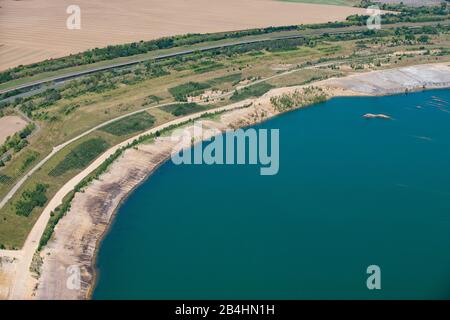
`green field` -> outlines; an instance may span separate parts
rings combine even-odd
[[[155,122],[155,118],[146,112],[140,112],[142,113],[135,114],[112,123],[100,129],[101,130],[117,136],[122,136],[130,134],[144,130],[149,128],[153,126]]]
[[[319,4],[330,5],[349,6],[354,6],[360,2],[359,0],[278,0],[280,1],[289,2],[304,3]]]
[[[189,82],[169,89],[169,91],[175,99],[175,100],[180,101],[186,101],[188,96],[196,96],[201,94],[207,89],[211,87],[208,83]]]
[[[106,141],[100,138],[93,138],[82,143],[72,150],[53,170],[49,172],[49,175],[55,177],[59,176],[70,170],[75,169],[80,169],[85,167],[92,161],[107,149],[109,145]]]
[[[183,104],[174,104],[165,106],[161,108],[163,110],[175,116],[182,116],[202,111],[206,110],[210,108],[209,106],[200,105],[195,103],[185,103]]]
[[[58,96],[49,91],[40,96],[28,98],[4,109],[5,113],[18,109],[31,110],[31,118],[39,127],[27,139],[30,144],[14,154],[12,160],[0,169],[0,199],[4,196],[25,173],[51,152],[52,148],[73,138],[102,123],[129,114],[124,118],[114,122],[75,141],[58,152],[38,170],[34,172],[0,211],[0,243],[7,248],[19,248],[42,211],[42,207],[36,207],[29,216],[17,216],[15,206],[25,191],[33,190],[39,182],[49,186],[45,194],[50,200],[61,187],[101,154],[105,147],[102,143],[90,145],[92,139],[99,139],[109,146],[115,145],[142,131],[171,121],[178,117],[206,110],[211,113],[209,117],[217,117],[213,109],[233,102],[262,95],[272,88],[306,84],[332,76],[343,76],[351,72],[360,72],[425,63],[448,61],[450,37],[446,28],[415,29],[411,31],[404,29],[394,30],[384,29],[376,34],[357,32],[341,35],[318,35],[338,27],[340,31],[347,24],[352,26],[347,29],[353,32],[353,24],[359,21],[354,20],[305,30],[267,31],[272,35],[282,36],[297,33],[305,33],[309,39],[284,40],[255,43],[225,48],[211,52],[198,52],[179,58],[173,58],[143,63],[130,68],[119,69],[88,76],[68,82],[57,88]],[[224,93],[224,97],[207,105],[184,102],[176,105],[174,97],[182,101],[189,96],[197,96],[209,88],[214,88]],[[115,62],[144,56],[148,57],[181,49],[171,48],[128,57],[115,58]],[[39,73],[11,81],[19,81],[84,67],[78,66],[59,70]],[[427,54],[420,55],[414,54],[397,57],[394,52],[418,51],[423,46]],[[260,32],[249,31],[246,39],[262,37]],[[424,33],[430,38],[428,42],[419,41]],[[103,60],[95,64],[107,64],[112,60]],[[249,87],[238,90],[244,81]],[[215,44],[231,40],[221,38]],[[407,19],[423,19],[421,13],[419,18],[412,16]],[[296,72],[283,74],[288,69]],[[319,67],[322,62],[330,65]],[[158,104],[171,104],[164,107]]]
[[[253,97],[257,97],[261,96],[267,92],[271,89],[275,87],[267,83],[263,82],[264,83],[260,83],[253,86],[247,87],[241,90],[236,90],[233,94],[230,99],[231,100],[235,102],[247,99]]]

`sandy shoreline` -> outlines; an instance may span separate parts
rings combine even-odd
[[[40,254],[43,259],[39,281],[29,277],[25,279],[21,290],[15,290],[8,296],[16,298],[53,299],[89,299],[95,284],[95,261],[100,243],[106,232],[117,210],[129,194],[150,176],[162,164],[169,158],[175,143],[167,137],[160,137],[153,143],[139,145],[124,152],[99,179],[92,182],[83,192],[77,193],[72,203],[72,208],[60,221],[55,230],[55,237]],[[307,86],[321,87],[327,94],[328,98],[340,96],[362,96],[385,95],[425,89],[450,87],[450,70],[449,63],[442,63],[379,71],[354,75],[344,78],[324,80]],[[202,120],[207,126],[220,130],[249,126],[268,119],[281,113],[271,105],[271,98],[301,90],[302,86],[273,89],[265,95],[252,101],[252,106],[242,108],[248,101],[240,102],[240,109],[236,104],[226,112],[220,115],[220,121]],[[69,290],[67,284],[67,267],[77,265],[81,272],[81,288],[77,290]]]

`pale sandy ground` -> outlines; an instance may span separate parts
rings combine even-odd
[[[149,40],[161,37],[181,34],[215,32],[274,26],[314,23],[343,20],[350,15],[359,13],[363,14],[365,9],[347,7],[283,2],[272,0],[112,0],[20,0],[0,0],[0,71],[21,64],[27,64],[83,51],[92,48],[144,40]],[[67,6],[77,4],[81,9],[81,30],[67,30],[66,21],[69,16],[66,12]]]
[[[1,145],[5,142],[6,138],[23,129],[27,125],[27,121],[18,116],[5,116],[0,118],[0,145]]]
[[[42,299],[83,299],[88,297],[93,277],[93,261],[97,244],[106,229],[118,204],[133,188],[147,177],[164,159],[168,157],[173,146],[172,142],[161,137],[154,145],[141,145],[134,149],[127,150],[98,181],[93,182],[83,193],[78,193],[73,202],[72,208],[64,218],[62,218],[55,231],[55,239],[51,241],[42,254],[44,261],[42,268],[42,274],[38,281],[30,276],[29,267],[38,242],[53,209],[60,204],[64,196],[84,177],[99,165],[120,146],[127,145],[127,141],[109,150],[86,169],[66,184],[49,203],[28,237],[23,249],[17,252],[8,252],[0,250],[0,257],[16,257],[16,261],[1,269],[0,274],[0,294],[9,292],[8,298],[19,299],[37,298]],[[405,86],[412,90],[419,90],[424,88],[435,88],[450,87],[450,68],[447,63],[441,63],[359,74],[344,78],[323,80],[312,85],[323,87],[329,96],[376,95],[387,94],[393,93],[393,87],[399,92],[404,92]],[[262,121],[278,113],[271,105],[270,98],[286,93],[291,93],[303,87],[299,86],[272,90],[260,98],[246,101],[224,107],[227,112],[220,116],[220,123],[214,125],[219,129],[240,127]],[[69,290],[66,285],[67,278],[66,267],[77,264],[82,270],[82,290]],[[198,114],[174,121],[179,123]],[[161,126],[150,131],[161,130]]]

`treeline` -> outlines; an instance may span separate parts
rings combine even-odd
[[[183,116],[203,111],[208,109],[212,107],[208,105],[200,105],[196,103],[182,103],[180,104],[172,104],[161,107],[161,109],[165,111],[170,113],[175,116]]]
[[[184,126],[185,124],[192,123],[194,120],[188,120],[178,124],[174,124],[154,133],[140,136],[127,145],[119,149],[105,160],[94,172],[85,178],[75,186],[74,190],[67,195],[63,200],[62,204],[53,211],[51,212],[49,221],[39,243],[38,249],[39,251],[46,246],[48,242],[51,238],[55,228],[60,219],[70,210],[72,201],[76,193],[80,192],[92,182],[100,177],[103,173],[107,171],[111,164],[123,154],[126,150],[134,147],[146,141],[151,140],[175,129]],[[220,112],[216,112],[217,115]]]

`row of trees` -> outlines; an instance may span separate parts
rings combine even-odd
[[[282,31],[298,30],[304,28],[310,28],[314,29],[323,28],[337,28],[355,25],[365,25],[368,16],[352,15],[342,22],[334,22],[301,26],[295,25],[291,26],[260,28],[240,31],[209,34],[190,34],[179,36],[168,37],[155,40],[138,42],[120,45],[108,46],[104,48],[96,48],[80,53],[57,59],[51,59],[41,62],[25,66],[19,66],[0,73],[0,83],[2,83],[43,72],[54,71],[70,67],[95,63],[101,61],[141,54],[156,50],[196,44],[205,42],[222,40],[229,38],[240,38],[245,36],[265,34]],[[445,2],[442,6],[420,7],[410,7],[402,5],[382,4],[381,8],[385,10],[390,10],[399,11],[399,14],[387,14],[383,16],[384,23],[432,21],[446,20],[449,11]],[[363,1],[360,6],[365,7],[375,4],[370,1]]]

